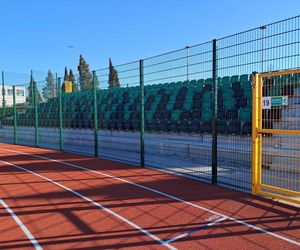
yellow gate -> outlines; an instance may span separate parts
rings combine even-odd
[[[253,74],[252,82],[253,86],[252,95],[252,157],[252,193],[267,196],[272,198],[281,199],[300,204],[300,69],[296,69],[267,73]]]

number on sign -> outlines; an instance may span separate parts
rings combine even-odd
[[[262,102],[262,109],[271,109],[271,97],[263,97]]]

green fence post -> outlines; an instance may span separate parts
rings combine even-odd
[[[16,102],[16,95],[15,86],[13,86],[13,116],[14,132],[14,144],[17,144],[17,117]]]
[[[145,129],[144,112],[144,61],[142,60],[139,61],[140,77],[140,103],[141,107],[140,124],[140,155],[141,167],[144,167],[145,163],[144,152],[144,133]]]
[[[218,98],[217,74],[217,50],[216,39],[214,39],[212,43],[213,49],[212,73],[213,83],[213,92],[212,99],[213,97],[212,124],[212,182],[213,184],[217,184],[217,176],[218,172],[217,167],[217,129],[216,125],[217,121]]]
[[[33,76],[32,78],[33,92],[33,98],[32,96],[34,105],[35,119],[35,146],[38,147],[39,147],[39,133],[38,129],[39,131],[38,125],[39,127],[38,120],[38,108],[37,91],[38,91],[37,88],[36,84],[33,80]]]
[[[2,71],[2,119],[4,119],[5,115],[5,86],[4,75],[4,71]]]
[[[61,78],[56,78],[57,80],[57,84],[55,84],[59,87],[57,88],[59,100],[59,137],[60,151],[63,151],[63,126],[62,103],[62,95],[60,86],[61,84]]]
[[[98,121],[97,104],[97,88],[96,75],[96,71],[93,71],[93,89],[94,107],[94,153],[95,157],[98,157]]]
[[[59,87],[58,79],[58,75],[56,72],[55,77],[55,94],[56,92],[55,96],[57,97],[59,94],[58,85]]]

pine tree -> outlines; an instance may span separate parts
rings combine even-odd
[[[53,75],[50,69],[46,78],[46,85],[43,87],[42,92],[43,97],[47,100],[48,99],[56,97],[56,91],[55,80]]]
[[[108,82],[109,86],[107,87],[112,88],[120,88],[120,86],[118,74],[117,70],[115,69],[112,63],[111,58],[109,58],[109,80]]]
[[[70,69],[69,74],[69,81],[73,82],[72,83],[72,92],[77,92],[78,90],[78,88],[76,80],[74,75],[72,69]]]
[[[82,55],[80,55],[79,65],[78,66],[79,78],[80,88],[81,90],[85,90],[92,89],[93,87],[92,79],[92,75],[90,71],[89,70],[89,66],[86,62]]]
[[[65,91],[65,81],[69,81],[69,78],[68,71],[67,67],[65,67],[64,80],[62,84],[61,89],[62,93],[66,92]]]
[[[30,104],[34,104],[33,96],[33,92],[35,88],[35,97],[37,102],[41,102],[42,100],[41,94],[40,93],[37,87],[36,81],[34,79],[32,75],[31,74],[30,81],[28,89],[28,97],[26,98],[26,102],[28,102]]]

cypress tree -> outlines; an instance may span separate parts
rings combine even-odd
[[[35,88],[35,93],[36,101],[41,103],[42,99],[41,95],[37,87],[36,81],[35,81],[33,76],[31,74],[30,81],[28,88],[28,98],[27,96],[26,101],[30,104],[34,104],[33,95],[33,91]]]
[[[112,63],[111,58],[109,58],[109,80],[108,82],[109,86],[107,87],[112,88],[120,88],[120,86],[118,74],[117,70],[115,69]]]
[[[42,94],[44,98],[44,99],[48,100],[47,99],[56,97],[56,91],[55,80],[53,75],[50,69],[46,78],[46,84],[42,90]]]
[[[80,88],[81,90],[85,90],[92,89],[93,87],[92,79],[92,75],[89,69],[89,66],[86,62],[82,55],[80,55],[79,63],[78,67],[79,77]]]
[[[72,92],[77,92],[78,90],[78,88],[76,80],[74,75],[72,69],[70,69],[69,74],[69,81],[73,82],[72,83]]]
[[[64,80],[62,84],[61,89],[62,93],[66,92],[65,91],[65,81],[69,81],[69,77],[67,67],[65,67]]]
[[[64,80],[65,81],[69,81],[69,78],[68,71],[67,67],[65,67]]]

